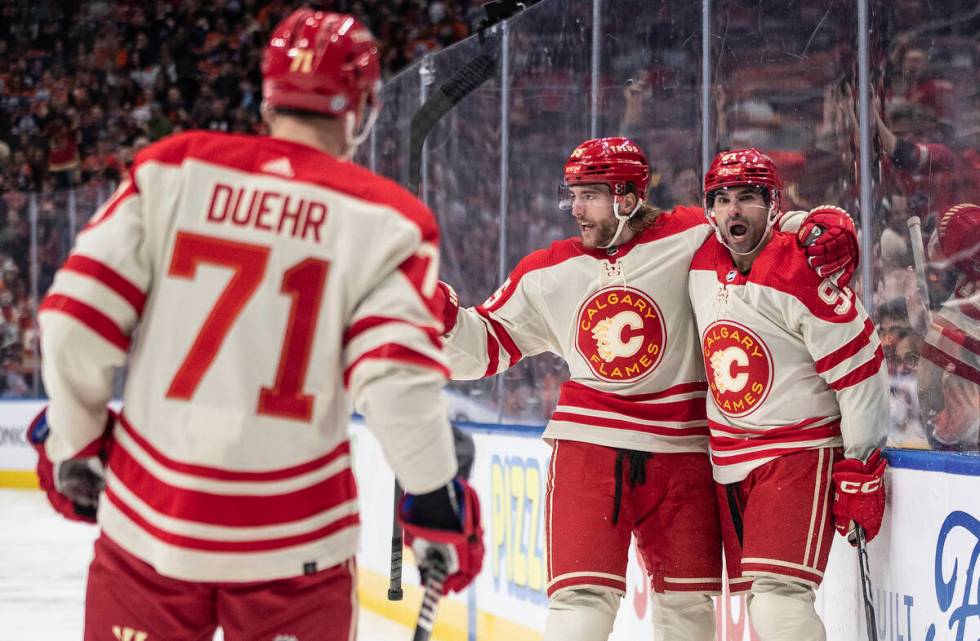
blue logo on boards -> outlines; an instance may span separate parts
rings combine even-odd
[[[948,615],[947,629],[956,633],[955,641],[964,641],[968,626],[975,632],[980,629],[980,588],[976,574],[978,557],[980,557],[980,521],[966,512],[954,511],[945,520],[938,535],[935,558],[934,577],[937,602],[941,610]],[[963,529],[972,538],[973,547],[969,554],[960,556],[953,552],[952,568],[948,580],[943,570],[946,557],[946,544],[951,534],[956,532],[959,539],[963,534]],[[935,641],[937,632],[935,624],[931,624],[927,630],[926,641]],[[961,573],[965,573],[962,583],[959,581]],[[958,593],[960,597],[959,603],[954,603]],[[977,637],[972,635],[971,641]]]

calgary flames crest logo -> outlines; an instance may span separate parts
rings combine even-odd
[[[659,308],[649,296],[633,288],[618,286],[600,290],[585,301],[579,311],[576,347],[597,377],[609,381],[631,381],[639,379],[655,369],[662,357],[666,335],[664,320]]]
[[[772,359],[767,346],[755,333],[740,324],[727,320],[713,323],[707,328],[702,337],[703,356],[710,390],[717,408],[726,415],[732,417],[745,416],[756,410],[771,390],[773,373]]]

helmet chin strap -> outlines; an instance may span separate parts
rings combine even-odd
[[[354,111],[347,111],[344,116],[345,153],[341,156],[345,160],[350,160],[353,156],[357,149],[368,137],[376,121],[380,111],[379,106],[376,102],[375,104],[371,106],[360,132],[355,133],[356,119]]]
[[[615,197],[613,204],[613,213],[618,222],[617,230],[612,239],[606,245],[597,245],[602,249],[607,249],[614,246],[626,225],[631,218],[640,208],[642,201],[638,199],[636,204],[632,211],[627,214],[620,214],[619,207],[619,199]]]

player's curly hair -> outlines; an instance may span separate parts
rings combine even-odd
[[[628,221],[628,225],[633,233],[640,233],[652,224],[659,216],[663,211],[655,206],[646,202],[641,203],[639,211]]]

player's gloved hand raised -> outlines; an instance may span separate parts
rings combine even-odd
[[[100,495],[104,488],[104,465],[107,460],[113,443],[112,430],[116,417],[116,413],[109,408],[105,429],[101,437],[73,458],[54,465],[48,457],[44,446],[49,434],[46,407],[35,418],[28,429],[28,438],[38,454],[37,472],[41,486],[53,508],[68,519],[94,523]]]
[[[842,288],[848,285],[858,265],[859,258],[857,237],[853,221],[846,211],[838,207],[827,205],[822,205],[811,210],[799,228],[797,237],[800,245],[804,247],[809,264],[822,278],[826,278],[838,272],[837,285]]]
[[[430,571],[439,565],[446,576],[443,585],[442,593],[462,591],[479,573],[484,555],[483,533],[480,521],[480,511],[478,498],[474,490],[462,478],[458,477],[449,484],[431,493],[419,495],[405,494],[399,506],[399,522],[404,530],[406,543],[412,548],[424,583]]]
[[[880,530],[885,506],[885,497],[884,474],[886,467],[886,460],[876,448],[865,463],[858,459],[844,459],[834,465],[832,476],[835,487],[833,511],[836,529],[842,536],[849,536],[854,529],[853,524],[860,525],[864,529],[867,542],[872,540]]]
[[[442,320],[444,327],[443,336],[448,335],[456,325],[459,311],[459,302],[458,297],[454,289],[449,285],[442,281],[438,281],[437,285],[437,289],[433,297],[433,302],[436,318]]]

